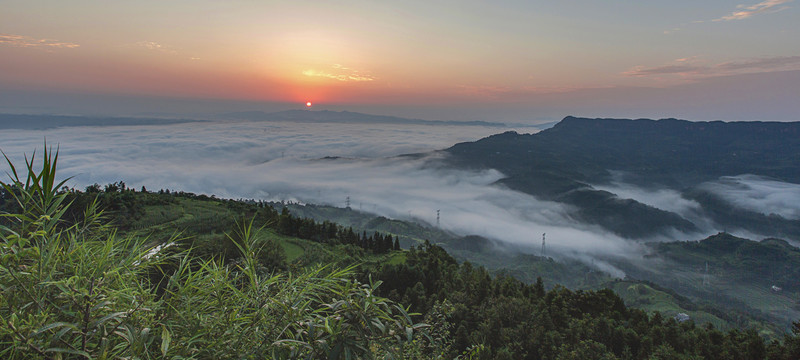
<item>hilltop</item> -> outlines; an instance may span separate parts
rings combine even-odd
[[[457,144],[447,150],[459,164],[475,166],[493,166],[511,176],[528,173],[531,169],[551,170],[574,176],[576,181],[608,181],[612,179],[611,170],[630,172],[640,182],[690,186],[722,176],[747,173],[767,176],[790,182],[800,183],[800,174],[796,165],[800,159],[800,122],[761,122],[757,121],[739,122],[697,122],[673,119],[652,120],[648,119],[593,119],[568,116],[551,128],[535,134],[520,134],[509,132],[488,137],[475,142]]]
[[[710,218],[720,231],[727,227],[744,229],[767,236],[800,239],[800,224],[794,219],[729,205],[709,184],[725,177],[748,174],[779,182],[800,183],[800,122],[695,122],[672,119],[653,120],[643,119],[595,119],[567,117],[553,127],[534,134],[502,133],[473,142],[457,144],[445,150],[449,166],[471,169],[497,169],[505,175],[498,184],[542,198],[577,206],[575,217],[583,221],[600,225],[622,237],[637,238],[661,234],[673,229],[682,232],[697,232],[707,227],[696,219],[597,188],[597,185],[620,183],[652,190],[669,189],[679,192],[683,198],[698,202],[703,209],[696,215],[704,220]]]

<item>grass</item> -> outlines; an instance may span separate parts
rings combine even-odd
[[[292,262],[302,257],[305,253],[305,247],[310,245],[310,242],[305,240],[289,237],[278,234],[272,230],[265,230],[265,236],[269,236],[275,239],[282,246],[288,262]]]
[[[174,203],[146,205],[143,217],[133,222],[129,233],[141,236],[149,236],[152,242],[161,242],[173,236],[177,231],[192,244],[206,251],[217,249],[216,242],[224,241],[226,232],[230,231],[235,219],[241,215],[221,202],[179,197],[174,197]],[[303,266],[314,264],[337,263],[349,263],[376,264],[381,263],[400,264],[405,262],[407,255],[403,252],[391,252],[387,254],[373,254],[354,247],[341,245],[331,246],[280,234],[270,227],[264,227],[259,236],[271,239],[278,243],[282,248],[288,263],[293,263]],[[364,215],[353,211],[337,211],[343,214],[358,217]],[[322,208],[323,211],[335,211],[333,208]]]
[[[712,314],[702,311],[693,311],[681,307],[673,296],[643,283],[628,281],[616,281],[609,286],[613,290],[625,301],[626,305],[634,307],[650,312],[660,312],[667,316],[671,317],[681,313],[688,314],[696,324],[712,323],[716,328],[725,329],[733,328],[726,321]]]
[[[406,252],[392,252],[387,260],[385,260],[385,263],[392,265],[397,265],[402,264],[406,262],[407,255]]]
[[[303,218],[310,218],[320,222],[327,220],[348,227],[353,227],[358,234],[365,230],[368,234],[376,232],[398,236],[402,247],[406,248],[423,244],[426,239],[434,243],[451,240],[454,235],[438,229],[421,225],[414,222],[389,219],[359,210],[320,205],[307,205],[287,204],[286,206],[293,215]],[[280,208],[281,204],[275,204],[276,209]]]

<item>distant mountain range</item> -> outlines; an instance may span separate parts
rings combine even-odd
[[[404,118],[400,117],[366,114],[357,112],[320,110],[321,111],[303,110],[289,110],[280,112],[247,111],[218,114],[209,117],[220,120],[259,121],[285,121],[309,123],[383,124],[429,125],[507,127],[507,124],[482,121],[442,121]],[[0,114],[0,129],[43,129],[73,126],[100,126],[163,125],[193,122],[204,122],[209,120],[188,119],[161,117],[111,117],[89,116],[53,115]],[[547,123],[536,125],[519,125],[527,127],[546,128],[555,123]]]
[[[138,118],[124,117],[98,117],[76,116],[54,115],[33,115],[11,114],[0,114],[0,129],[17,129],[40,130],[60,127],[83,126],[124,126],[147,125],[162,125],[195,122],[202,120],[182,119]]]
[[[619,183],[655,190],[667,188],[680,192],[682,198],[698,202],[703,207],[697,217],[712,220],[718,230],[739,228],[767,236],[800,239],[800,221],[775,214],[755,211],[751,208],[735,206],[714,191],[715,183],[724,177],[751,174],[783,182],[800,183],[800,122],[695,122],[672,119],[653,120],[597,119],[567,117],[553,127],[534,134],[502,133],[473,142],[457,144],[447,150],[450,165],[462,168],[481,169],[494,168],[507,176],[498,183],[544,199],[575,205],[579,209],[575,215],[580,220],[601,225],[612,232],[631,238],[644,237],[675,229],[684,232],[698,231],[704,226],[696,219],[655,207],[599,189],[592,185]]]
[[[231,119],[257,121],[283,121],[327,123],[376,124],[402,124],[425,125],[446,125],[469,126],[490,126],[494,127],[503,126],[506,124],[481,121],[442,121],[404,118],[391,116],[365,114],[356,112],[320,110],[290,110],[286,111],[269,113],[258,111],[235,112],[216,115],[221,119]]]

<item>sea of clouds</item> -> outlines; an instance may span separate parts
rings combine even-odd
[[[282,200],[343,206],[348,196],[354,208],[392,218],[435,222],[436,211],[441,210],[441,227],[461,235],[479,235],[535,250],[546,232],[549,252],[580,259],[638,256],[645,251],[639,242],[621,238],[594,225],[578,223],[571,215],[575,210],[564,204],[543,200],[493,184],[504,176],[496,170],[473,171],[459,170],[441,166],[442,153],[434,152],[462,141],[471,141],[511,129],[504,126],[483,126],[317,123],[216,121],[161,125],[86,127],[66,127],[42,130],[4,130],[0,136],[0,148],[17,164],[23,163],[23,154],[31,155],[34,150],[41,152],[45,138],[49,146],[59,146],[59,175],[72,178],[67,184],[80,189],[94,183],[105,184],[122,180],[130,187],[146,186],[150,190],[167,189],[215,195],[219,197],[265,200]],[[749,206],[795,218],[800,214],[800,202],[783,201],[789,196],[800,199],[800,186],[752,177],[722,179],[713,189],[729,196],[735,206]],[[644,189],[621,183],[597,187],[662,209],[672,211],[695,221],[701,217],[698,204],[682,198],[678,192],[670,189]],[[703,233],[683,234],[675,232],[646,240],[696,240],[716,231],[710,226]],[[601,261],[592,261],[594,266],[622,277],[621,272]],[[763,196],[776,189],[781,190],[782,197]],[[534,132],[535,128],[517,128],[521,132]],[[734,200],[741,197],[749,199],[740,204]],[[404,154],[426,154],[417,156],[398,156]]]

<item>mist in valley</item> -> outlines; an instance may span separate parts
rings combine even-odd
[[[542,234],[547,233],[548,257],[577,259],[615,276],[624,277],[624,272],[609,264],[615,259],[640,260],[648,250],[642,243],[651,241],[698,240],[722,230],[706,217],[700,204],[682,196],[680,189],[644,188],[622,182],[592,186],[597,189],[611,192],[623,199],[633,199],[644,204],[680,215],[698,225],[700,232],[686,233],[673,229],[645,238],[631,239],[614,234],[600,226],[576,221],[573,206],[553,201],[547,201],[495,184],[505,176],[496,170],[463,170],[445,166],[442,152],[436,152],[458,142],[471,141],[511,129],[503,126],[484,126],[320,123],[217,121],[160,125],[87,127],[66,127],[43,130],[6,130],[0,136],[0,148],[17,164],[22,163],[24,154],[41,151],[44,141],[60,150],[59,170],[62,177],[70,177],[69,186],[81,189],[88,185],[122,181],[137,190],[143,186],[152,191],[167,189],[206,194],[225,198],[299,202],[344,207],[348,196],[352,208],[393,219],[410,220],[434,226],[437,209],[441,214],[439,227],[458,236],[478,235],[510,245],[513,250],[538,254]],[[748,175],[722,179],[701,186],[725,199],[733,206],[797,219],[800,208],[800,185]],[[521,132],[534,132],[536,128],[516,128]]]

